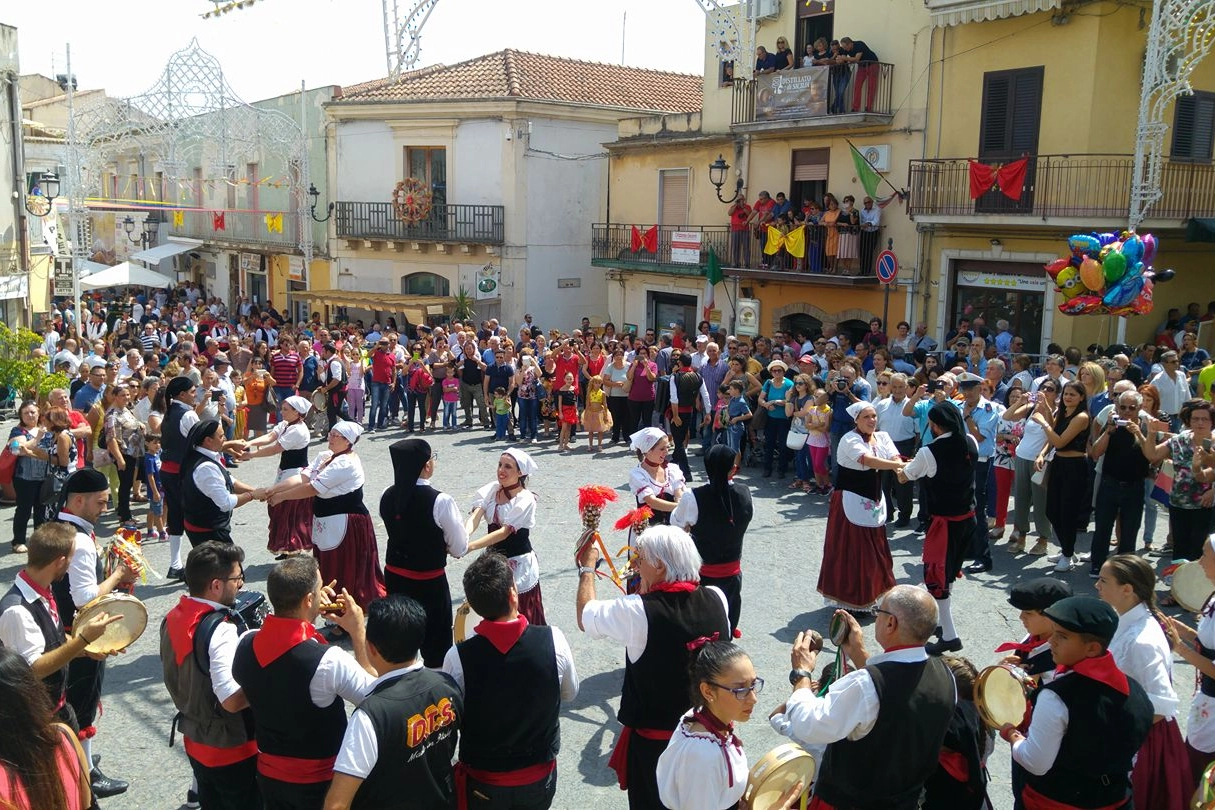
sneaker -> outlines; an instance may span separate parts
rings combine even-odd
[[[107,798],[125,793],[129,787],[129,783],[124,780],[107,777],[95,766],[90,773],[90,782],[93,794],[97,798]]]
[[[1096,580],[1099,576],[1099,568],[1090,568],[1089,574],[1089,578]]]
[[[1048,562],[1058,562],[1062,557],[1061,551],[1060,553],[1049,554],[1046,558]]]
[[[194,808],[200,808],[200,801],[197,792],[191,789],[187,791],[187,797],[184,803],[184,807],[193,809]]]
[[[1080,553],[1073,556],[1073,561],[1078,562],[1089,562],[1091,559],[1091,553]]]
[[[1018,540],[1008,543],[1006,548],[1009,553],[1016,554],[1020,554],[1025,552],[1025,542],[1024,538],[1019,538]]]
[[[1045,539],[1040,538],[1029,551],[1029,554],[1037,556],[1046,555],[1048,548],[1047,543]]]
[[[1073,558],[1069,558],[1060,556],[1053,570],[1058,573],[1063,573],[1071,571],[1074,566]]]

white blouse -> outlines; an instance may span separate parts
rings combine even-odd
[[[321,470],[322,465],[335,455],[331,451],[325,450],[319,454],[302,474],[314,487],[321,498],[331,498],[354,492],[363,486],[365,479],[363,467],[358,457],[352,453],[346,453],[336,458]]]
[[[534,529],[536,522],[535,516],[536,496],[524,487],[505,504],[496,504],[496,498],[501,486],[495,481],[484,486],[478,490],[474,507],[480,507],[484,512],[488,522],[517,529]],[[521,594],[533,589],[539,583],[539,571],[538,558],[533,550],[524,554],[508,558],[508,563],[513,572],[517,592]]]
[[[1186,736],[1187,742],[1196,749],[1203,752],[1215,752],[1215,698],[1202,693],[1201,689],[1196,689],[1191,704]],[[1215,615],[1204,613],[1200,617],[1197,629],[1197,638],[1207,649],[1215,649]]]
[[[1172,651],[1163,630],[1144,604],[1140,603],[1119,617],[1118,627],[1109,645],[1109,651],[1118,667],[1129,677],[1137,681],[1151,700],[1154,713],[1170,719],[1176,715],[1179,702],[1171,681]]]
[[[629,485],[631,490],[638,502],[642,502],[646,497],[664,494],[674,496],[686,487],[686,482],[681,470],[677,465],[669,464],[666,468],[667,482],[663,484],[658,482],[643,464],[639,464],[630,472]]]
[[[657,765],[657,780],[660,798],[663,804],[671,810],[724,810],[735,805],[741,799],[747,784],[749,768],[744,750],[728,743],[724,747],[713,733],[693,731],[689,727],[691,711],[682,717]]]
[[[839,461],[840,466],[855,470],[868,470],[861,462],[862,457],[867,455],[890,460],[898,458],[899,452],[887,433],[878,430],[873,433],[874,445],[867,443],[862,436],[855,431],[850,431],[842,437],[838,447]],[[848,491],[842,491],[842,500],[846,518],[855,525],[866,527],[877,527],[885,525],[886,515],[886,506],[883,495],[879,489],[876,501]]]

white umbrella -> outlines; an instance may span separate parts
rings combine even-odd
[[[175,282],[168,277],[140,265],[133,265],[126,261],[98,272],[82,277],[80,281],[80,287],[88,289],[95,289],[111,287],[145,286],[159,288],[171,288]]]

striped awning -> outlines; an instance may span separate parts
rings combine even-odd
[[[931,15],[932,24],[937,27],[953,26],[967,23],[1002,19],[1055,9],[1060,7],[1062,0],[926,0],[926,4]]]

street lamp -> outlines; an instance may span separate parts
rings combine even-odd
[[[319,192],[311,182],[307,193],[311,200],[310,211],[312,217],[316,222],[321,223],[329,220],[335,207],[333,202],[329,202],[327,206],[327,215],[323,218],[319,218],[316,213],[319,197]]]
[[[155,211],[146,215],[142,224],[142,232],[137,236],[133,236],[135,229],[135,223],[132,217],[128,216],[123,220],[123,228],[128,238],[132,243],[141,245],[143,249],[147,249],[155,243],[159,228],[160,220]]]
[[[716,191],[719,201],[726,204],[732,204],[738,197],[744,184],[741,176],[736,179],[734,194],[729,200],[722,197],[721,190],[725,182],[727,173],[730,167],[720,153],[718,158],[709,166],[709,178]]]
[[[52,209],[54,199],[58,197],[61,188],[58,176],[53,172],[47,172],[39,175],[36,185],[39,193],[31,193],[26,195],[25,208],[32,215],[38,217],[46,217]]]

